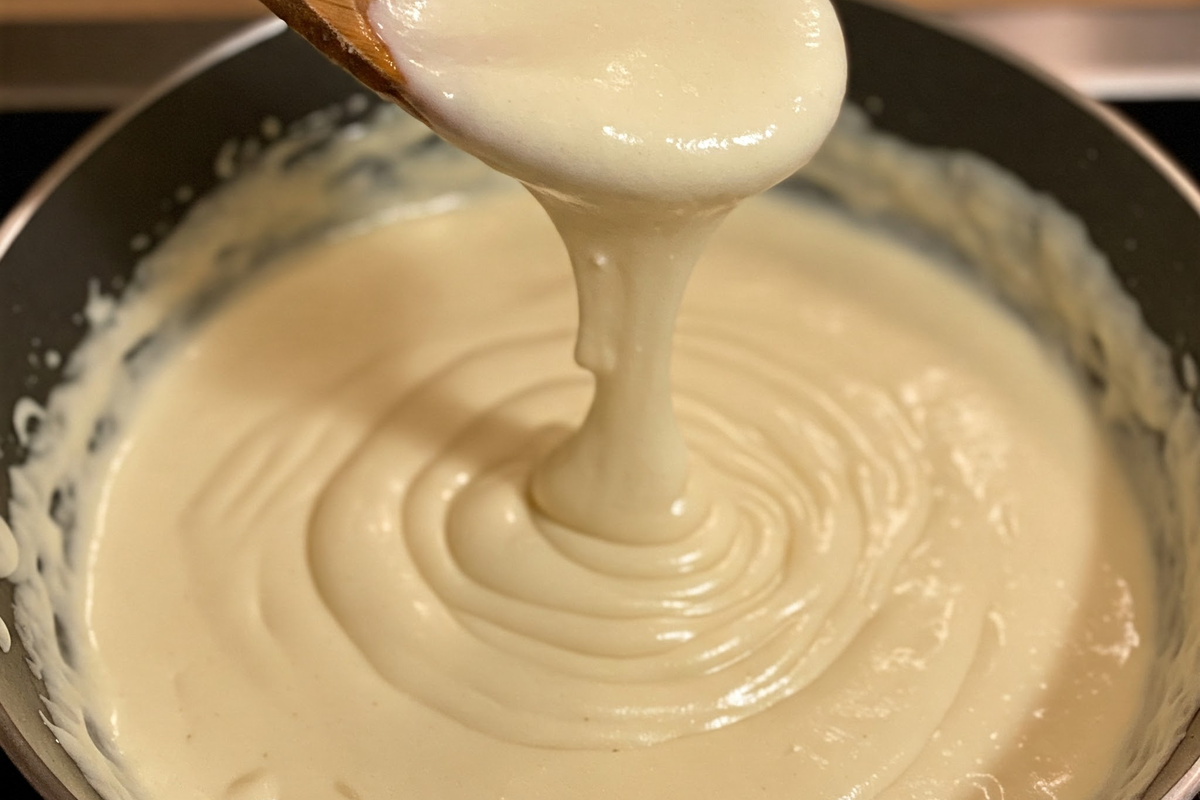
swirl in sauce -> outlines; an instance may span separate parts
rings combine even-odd
[[[362,797],[477,798],[744,797],[977,797],[979,785],[1033,798],[1037,781],[1070,776],[1058,797],[1090,797],[1140,704],[1150,606],[1143,532],[1135,504],[1075,386],[1022,324],[909,248],[813,207],[752,201],[717,232],[682,310],[675,367],[680,427],[707,486],[711,510],[692,533],[667,543],[633,544],[583,534],[540,517],[526,503],[528,475],[585,409],[591,385],[569,361],[575,310],[556,237],[534,204],[513,193],[466,208],[305,249],[215,317],[147,386],[98,497],[91,632],[106,670],[122,750],[149,798],[180,782],[212,797],[323,798],[339,780]]]

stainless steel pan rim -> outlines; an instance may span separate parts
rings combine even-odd
[[[894,15],[919,23],[970,44],[998,61],[1008,63],[1047,86],[1118,133],[1124,141],[1155,168],[1196,211],[1200,216],[1200,188],[1181,165],[1136,124],[1112,107],[1083,94],[1056,75],[1022,56],[1004,49],[973,30],[963,28],[950,21],[919,13],[889,0],[858,0],[864,3],[885,9]]]
[[[159,81],[136,100],[111,113],[80,139],[45,172],[0,223],[0,259],[38,208],[70,173],[131,120],[159,99],[216,64],[232,57],[260,42],[280,34],[287,28],[280,19],[269,18],[248,25],[245,29],[229,37],[195,57]]]

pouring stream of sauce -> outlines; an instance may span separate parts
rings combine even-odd
[[[408,81],[406,89],[433,127],[458,146],[524,183],[548,212],[565,243],[575,275],[580,310],[576,360],[596,377],[594,397],[583,425],[541,463],[533,476],[532,495],[539,509],[558,522],[608,540],[650,544],[676,540],[694,530],[707,511],[708,500],[689,475],[687,451],[671,407],[671,336],[689,275],[710,234],[739,200],[764,190],[797,171],[815,152],[836,120],[846,85],[846,57],[837,18],[827,0],[741,4],[711,1],[559,2],[528,0],[476,3],[441,0],[375,0],[368,15]]]

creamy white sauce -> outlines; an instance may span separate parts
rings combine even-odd
[[[845,82],[845,58],[833,9],[823,0],[747,8],[709,1],[682,12],[678,3],[381,2],[371,12],[435,130],[526,184],[549,217],[513,193],[272,254],[273,272],[214,313],[185,313],[148,345],[128,336],[207,288],[206,269],[254,264],[215,242],[240,206],[302,234],[316,199],[260,176],[196,217],[156,258],[171,275],[110,312],[113,329],[75,357],[84,379],[56,395],[37,433],[37,456],[15,481],[17,529],[49,575],[22,574],[20,629],[46,676],[58,735],[105,795],[263,800],[330,797],[503,798],[711,797],[1088,797],[1130,790],[1167,747],[1185,709],[1177,697],[1154,719],[1143,714],[1146,691],[1171,686],[1183,663],[1158,660],[1156,684],[1146,681],[1162,638],[1195,650],[1195,630],[1156,626],[1148,530],[1082,393],[1029,329],[917,250],[816,206],[753,202],[717,231],[737,202],[785,178],[811,157],[834,121]],[[1179,407],[1170,385],[1145,385],[1105,410],[1142,417]],[[1072,331],[1088,324],[1098,271],[1083,302],[1044,294]],[[1139,763],[1120,763],[1129,730],[1159,748]],[[230,174],[246,147],[234,142],[218,160]],[[595,379],[581,379],[566,356],[576,327],[576,359]],[[713,240],[686,301],[683,289],[709,238]],[[879,196],[840,188],[865,209]],[[555,228],[576,276],[567,280]],[[874,165],[885,182],[898,160]],[[931,215],[918,196],[911,216]]]
[[[477,208],[394,225],[304,251],[208,323],[144,390],[95,492],[86,629],[110,736],[146,797],[174,796],[180,784],[206,797],[325,797],[341,783],[360,796],[479,797],[735,796],[750,790],[787,798],[801,785],[818,796],[911,797],[920,786],[963,797],[981,774],[1019,794],[1039,771],[1072,776],[1076,797],[1090,797],[1138,709],[1148,654],[1140,639],[1152,621],[1145,539],[1130,495],[1076,389],[1021,324],[906,249],[814,208],[751,206],[715,236],[682,313],[675,372],[685,436],[713,473],[714,513],[693,537],[668,546],[614,545],[529,519],[524,494],[531,463],[585,409],[588,389],[568,360],[575,307],[553,232],[532,204],[507,195]]]
[[[459,500],[486,481],[457,486],[454,451],[432,438],[474,420],[497,433],[493,454],[500,462],[554,441],[498,425],[513,416],[534,428],[577,420],[588,398],[568,359],[573,307],[551,230],[530,206],[509,198],[302,251],[209,322],[158,369],[152,347],[133,377],[120,364],[129,349],[211,281],[216,253],[306,230],[335,204],[363,214],[381,195],[331,176],[350,174],[355,155],[391,162],[404,140],[392,125],[287,174],[276,171],[285,149],[208,205],[143,267],[144,281],[68,366],[82,377],[52,398],[33,461],[15,475],[14,527],[21,540],[20,631],[48,682],[56,731],[106,796],[189,796],[180,786],[200,786],[204,796],[372,796],[405,785],[408,796],[572,796],[694,783],[693,795],[729,798],[769,785],[782,798],[801,786],[887,797],[975,797],[981,790],[1077,797],[1129,797],[1161,762],[1193,706],[1197,626],[1167,609],[1155,627],[1140,539],[1109,535],[1068,513],[1063,535],[1040,541],[1012,524],[1051,482],[1096,503],[1081,475],[1106,464],[1105,449],[1068,379],[1020,325],[913,250],[817,208],[756,205],[719,234],[682,312],[677,375],[682,425],[695,454],[720,477],[785,441],[818,443],[866,471],[838,470],[819,460],[800,465],[812,493],[861,499],[877,479],[880,520],[914,508],[925,524],[872,563],[882,600],[851,592],[826,620],[848,640],[842,647],[823,642],[831,667],[764,711],[709,734],[674,727],[671,716],[617,720],[603,712],[672,692],[691,664],[660,643],[658,680],[553,696],[550,685],[585,686],[606,653],[555,659],[573,640],[522,653],[508,646],[522,638],[498,625],[469,643],[481,659],[445,670],[446,648],[421,648],[440,684],[422,685],[392,663],[377,634],[420,637],[423,623],[370,598],[396,587],[345,580],[305,555],[310,543],[331,536],[355,507],[336,501],[386,445],[417,380],[437,374],[428,392],[458,398],[422,440],[430,469],[407,487],[405,506],[440,514],[439,473]],[[861,209],[920,219],[941,237],[958,230],[964,251],[1001,285],[1021,286],[1035,313],[1106,356],[1084,356],[1108,382],[1105,406],[1122,425],[1163,431],[1172,449],[1139,454],[1137,476],[1184,502],[1195,483],[1195,419],[1161,367],[1163,357],[1070,219],[974,160],[925,157],[847,125],[807,173]],[[543,557],[520,525],[508,543],[530,555],[504,563],[481,542],[468,543],[451,584],[420,580],[431,618],[503,617],[514,596],[567,591],[548,572],[490,589],[484,612],[465,613],[474,593]],[[1187,608],[1197,597],[1195,508],[1173,504],[1148,534],[1176,556],[1156,577]],[[451,193],[422,199],[418,186],[473,187],[470,164],[435,153],[397,168],[419,195],[390,215],[412,216],[456,204]],[[77,480],[76,509],[87,524],[70,535],[95,555],[64,562],[62,532],[47,512],[53,490]],[[471,701],[494,689],[490,666],[512,664],[550,679],[526,695],[504,682],[511,705]],[[577,723],[565,748],[544,748],[545,720],[576,716],[583,703],[600,710],[601,734]],[[358,576],[388,569],[386,540],[334,554]],[[238,485],[215,461],[242,458],[274,493],[231,494]],[[1100,517],[1115,527],[1129,510],[1121,476],[1099,471],[1117,511]],[[116,435],[90,458],[85,440],[117,402]],[[902,201],[914,179],[948,200],[942,209]],[[51,609],[67,623],[72,667],[56,653]],[[1030,483],[1013,514],[991,513],[999,494]],[[321,265],[341,249],[357,280],[339,280]],[[571,595],[601,603],[621,594],[573,582]],[[488,404],[493,383],[499,393],[529,387],[525,403]],[[636,608],[645,579],[610,581]],[[1002,233],[1027,229],[1034,219],[1053,248]],[[705,618],[680,620],[704,638],[723,634]],[[979,534],[972,541],[953,533],[951,508]],[[319,494],[329,527],[303,520]],[[984,196],[992,211],[964,218],[961,206]],[[398,482],[406,467],[386,456],[375,464]],[[157,459],[165,435],[177,461],[168,472]],[[500,269],[479,271],[469,255],[482,249]],[[550,554],[566,562],[597,556],[578,548]],[[1045,286],[1030,285],[1017,270],[1032,262]],[[945,643],[936,647],[939,619],[952,600]],[[797,334],[824,347],[777,347]],[[827,569],[810,585],[836,587],[838,575]],[[279,525],[237,524],[253,511]],[[750,661],[765,657],[761,639],[745,647]],[[553,634],[589,620],[577,610]],[[447,235],[463,244],[458,258],[442,248]],[[699,677],[710,686],[730,677],[728,669]],[[33,553],[47,560],[46,577],[31,570]],[[868,459],[858,441],[888,444]],[[1066,473],[1038,480],[1037,464]],[[287,198],[278,208],[263,208],[263,196]],[[722,462],[729,441],[745,455]],[[971,241],[1006,243],[972,253]],[[795,483],[776,495],[795,505]],[[391,248],[411,267],[386,262]],[[1136,675],[1155,662],[1147,687]],[[471,270],[478,293],[461,288]],[[1000,338],[975,335],[984,323]],[[535,313],[505,314],[516,303]]]
[[[735,4],[702,0],[611,0],[602,4],[585,0],[494,0],[485,3],[444,0],[374,0],[368,5],[371,24],[390,49],[407,83],[406,91],[438,131],[458,146],[540,191],[614,208],[614,200],[690,209],[724,205],[758,193],[788,176],[813,155],[836,118],[845,89],[847,63],[839,24],[829,0],[796,0]]]
[[[513,0],[478,4],[415,0],[380,0],[370,5],[370,19],[407,80],[406,92],[434,128],[460,147],[523,182],[543,206],[563,239],[576,279],[580,309],[575,360],[593,374],[596,386],[588,414],[571,436],[538,460],[529,491],[539,511],[571,528],[612,542],[662,544],[693,537],[711,502],[688,453],[671,405],[671,332],[692,267],[714,229],[737,202],[784,179],[811,158],[835,121],[845,88],[846,58],[837,18],[827,0],[732,5],[718,2],[680,3],[675,0],[612,2]]]

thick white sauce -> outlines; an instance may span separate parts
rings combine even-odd
[[[722,798],[1094,797],[1142,710],[1154,617],[1145,523],[1081,394],[1028,329],[911,249],[815,207],[754,202],[717,230],[737,202],[785,178],[811,156],[835,120],[846,73],[839,29],[826,2],[753,10],[711,2],[681,13],[678,3],[382,3],[371,14],[438,131],[525,183],[544,210],[514,194],[302,248],[191,336],[141,392],[104,466],[75,495],[89,535],[69,660],[86,674],[87,733],[108,755],[89,771],[114,796],[229,798]],[[683,308],[672,364],[672,332],[693,264],[713,237]],[[576,359],[595,379],[581,379],[567,356],[577,327]],[[568,281],[556,228],[576,275]]]
[[[573,435],[541,460],[531,479],[531,495],[540,510],[569,527],[616,543],[666,543],[693,534],[709,503],[701,478],[690,465],[671,404],[671,331],[692,268],[710,234],[737,202],[783,180],[811,158],[835,121],[846,85],[846,58],[840,28],[828,0],[739,4],[661,0],[599,3],[516,0],[478,4],[419,0],[379,0],[370,5],[370,19],[406,77],[412,99],[445,138],[523,182],[543,206],[563,238],[575,274],[580,310],[575,359],[596,377],[590,411]]]
[[[176,311],[254,265],[256,243],[303,239],[336,208],[349,220],[394,202],[397,183],[416,201],[387,215],[431,215],[481,179],[468,162],[409,145],[414,125],[385,124],[294,168],[284,147],[202,208],[144,265],[138,287],[122,305],[94,302],[95,334],[67,367],[80,378],[57,391],[30,446],[38,456],[14,475],[14,531],[21,542],[17,627],[48,687],[55,733],[106,797],[551,797],[699,795],[916,797],[1130,797],[1156,769],[1189,716],[1200,635],[1168,607],[1156,632],[1143,526],[1081,395],[1027,329],[925,255],[819,208],[755,201],[718,233],[683,307],[676,370],[681,424],[696,463],[710,465],[713,497],[765,518],[822,522],[769,530],[822,569],[759,549],[745,566],[725,560],[692,573],[703,597],[668,607],[657,598],[687,581],[649,574],[662,560],[625,558],[587,584],[554,579],[620,550],[661,556],[658,545],[593,546],[546,523],[524,525],[505,494],[505,475],[519,476],[584,413],[589,387],[567,357],[575,307],[552,229],[530,201],[508,194],[469,208],[335,240],[294,253],[197,333],[177,340]],[[889,209],[960,240],[983,271],[1068,323],[1068,338],[1102,350],[1095,372],[1112,378],[1105,406],[1131,431],[1144,427],[1171,444],[1164,461],[1152,447],[1134,461],[1144,484],[1184,499],[1196,476],[1195,420],[1158,368],[1160,354],[1072,221],[973,161],[921,157],[847,125],[809,175],[862,209]],[[804,633],[807,609],[824,616],[816,635],[783,660],[762,628],[724,624],[721,610],[752,568],[779,575],[745,606],[778,610],[806,570],[806,606],[781,626]],[[703,733],[672,705],[686,684],[699,709],[766,662],[792,665],[785,686]],[[1156,573],[1166,593],[1196,599],[1196,515],[1184,501],[1154,531],[1176,558]],[[639,660],[652,676],[617,671],[639,614],[694,636],[656,641]],[[464,509],[491,515],[507,507],[519,517],[485,539],[444,518]],[[745,658],[704,674],[688,641],[732,643]],[[903,205],[913,181],[935,190],[945,207]],[[353,179],[358,164],[390,164],[374,186]],[[519,630],[534,603],[559,625]],[[1008,234],[1035,223],[1051,248]],[[421,641],[406,664],[384,641]],[[767,525],[729,528],[734,545]]]
[[[1090,797],[1140,706],[1151,622],[1145,537],[1130,494],[1076,388],[1022,325],[912,251],[815,208],[752,204],[714,236],[681,314],[675,371],[680,421],[694,457],[708,472],[713,508],[693,535],[658,545],[590,539],[532,515],[524,499],[532,464],[580,418],[590,388],[568,359],[576,311],[553,231],[532,202],[510,194],[471,209],[399,224],[304,251],[214,319],[147,386],[98,493],[87,624],[112,714],[114,739],[146,796],[329,798],[339,784],[361,797],[477,798],[717,797],[973,797],[975,783],[1030,794],[1038,781],[1071,778],[1058,797]]]
[[[368,14],[375,30],[392,51],[412,99],[446,139],[539,191],[617,210],[615,201],[643,201],[644,209],[724,207],[776,184],[812,157],[835,120],[846,86],[846,57],[839,24],[829,0],[758,0],[746,4],[713,0],[491,0],[484,2],[445,0],[371,0]]]

